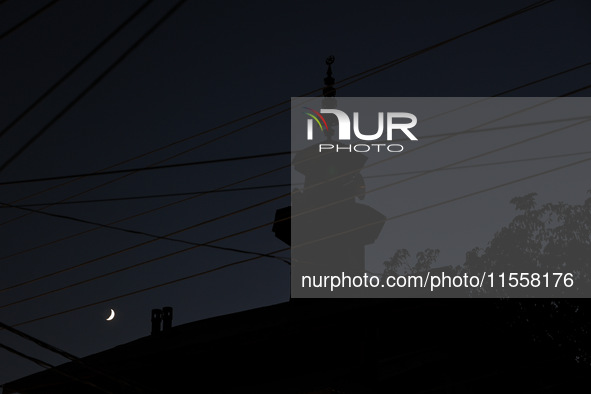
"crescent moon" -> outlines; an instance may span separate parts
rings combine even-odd
[[[115,316],[115,312],[112,308],[111,310],[111,313],[109,317],[105,320],[109,321],[113,320],[113,319]]]

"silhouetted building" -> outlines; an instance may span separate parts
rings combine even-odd
[[[588,368],[563,355],[558,347],[545,346],[529,341],[529,332],[507,325],[517,308],[503,308],[508,302],[477,300],[341,300],[298,300],[176,326],[156,336],[148,336],[85,358],[84,362],[121,379],[138,388],[138,392],[165,393],[261,393],[284,394],[325,393],[442,393],[567,392],[587,381]],[[99,391],[48,370],[5,384],[4,393],[41,394],[95,393]],[[130,389],[72,362],[58,367],[63,371],[115,393],[130,393]]]

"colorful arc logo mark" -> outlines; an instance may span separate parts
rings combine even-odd
[[[324,131],[324,128],[322,124],[323,123],[326,128],[328,131],[328,127],[326,122],[323,116],[318,112],[310,108],[306,107],[304,107],[305,109],[313,112],[315,114],[313,114],[309,112],[303,112],[307,115],[314,119],[317,123],[322,131]],[[321,124],[320,120],[323,120]]]

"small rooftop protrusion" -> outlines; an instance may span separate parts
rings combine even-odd
[[[173,312],[173,308],[169,306],[162,308],[163,329],[163,331],[167,331],[171,329],[172,327]]]
[[[161,332],[162,318],[162,310],[160,309],[152,309],[151,314],[151,325],[152,323],[151,335],[156,335],[160,333]]]

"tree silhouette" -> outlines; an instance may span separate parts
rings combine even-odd
[[[406,249],[398,249],[392,257],[382,263],[385,265],[384,276],[395,275],[405,275],[423,273],[430,269],[437,259],[440,251],[437,249],[432,249],[428,248],[423,251],[417,252],[413,263],[411,260],[409,251]]]
[[[531,193],[524,196],[512,198],[511,202],[519,212],[508,225],[497,232],[485,249],[477,247],[467,252],[463,270],[471,274],[477,274],[483,272],[550,273],[549,288],[546,292],[539,294],[546,296],[591,296],[590,279],[591,257],[591,198],[586,199],[583,204],[573,205],[562,202],[537,205],[535,199],[537,193]],[[527,296],[532,294],[532,286],[528,288],[511,289],[496,287],[491,291],[498,296],[506,296],[510,290],[510,295]],[[552,273],[572,274],[572,287],[567,287],[562,279],[555,288],[556,277],[552,277]]]
[[[559,350],[560,354],[586,365],[591,364],[591,347],[588,340],[591,330],[591,307],[587,298],[591,296],[591,198],[587,198],[582,204],[553,203],[537,204],[535,192],[515,198],[510,201],[518,212],[509,224],[499,230],[485,248],[476,247],[466,253],[466,261],[450,271],[459,274],[467,273],[476,275],[483,272],[573,273],[573,287],[562,286],[543,290],[547,293],[536,293],[544,297],[584,297],[580,298],[531,298],[533,288],[504,289],[497,287],[490,289],[469,289],[468,296],[494,296],[502,299],[495,304],[496,317],[500,315],[511,331],[520,331],[527,338],[535,343]],[[430,249],[417,253],[415,265],[409,264],[410,254],[406,249],[399,249],[391,258],[384,262],[384,275],[417,273],[431,268],[437,258],[439,251]],[[549,285],[554,286],[553,279]],[[507,299],[508,294],[513,298]]]

